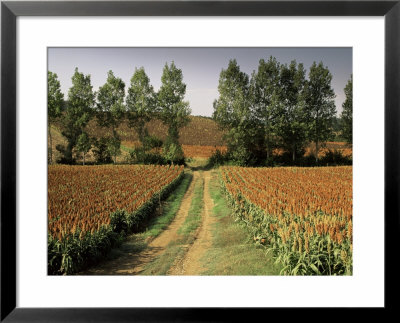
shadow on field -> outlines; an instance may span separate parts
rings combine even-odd
[[[186,162],[186,166],[193,171],[206,171],[212,169],[212,167],[208,162],[208,158],[189,158]]]

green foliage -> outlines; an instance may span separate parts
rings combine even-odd
[[[232,128],[237,128],[240,126],[250,122],[251,118],[249,96],[249,77],[243,72],[241,72],[236,60],[229,60],[229,63],[227,69],[221,71],[218,85],[219,97],[213,104],[214,108],[213,117],[221,127],[228,130]]]
[[[228,150],[232,159],[239,165],[251,165],[263,158],[264,149],[263,144],[264,137],[263,133],[264,127],[256,123],[251,108],[252,104],[251,100],[249,80],[248,76],[243,72],[241,72],[236,60],[230,60],[226,70],[221,70],[218,89],[219,93],[219,98],[213,102],[214,110],[213,117],[220,126],[225,131],[225,139],[228,144]]]
[[[220,166],[226,164],[229,160],[229,155],[226,151],[226,153],[223,153],[221,150],[217,149],[209,158],[207,162],[207,166]]]
[[[131,149],[129,152],[129,156],[127,158],[127,162],[131,164],[144,164],[148,165],[149,164],[164,165],[168,164],[168,162],[161,154],[154,152],[150,152],[142,147],[138,147],[138,148]]]
[[[65,236],[61,241],[52,237],[51,235],[48,235],[48,275],[69,275],[77,272],[87,267],[96,263],[106,255],[111,249],[114,246],[121,242],[120,236],[116,233],[112,231],[110,227],[103,226],[97,231],[92,233],[88,232],[83,233],[79,228],[75,232]]]
[[[110,155],[113,156],[114,156],[114,163],[116,163],[116,157],[121,154],[121,148],[120,150],[121,144],[121,140],[117,132],[114,129],[113,134],[113,136],[108,138],[107,139],[107,149]]]
[[[83,132],[78,138],[76,146],[76,148],[79,152],[83,153],[83,166],[85,163],[85,156],[92,146],[92,142],[86,132]]]
[[[60,156],[59,159],[56,160],[57,163],[65,164],[69,164],[72,162],[64,157],[67,155],[66,148],[64,145],[57,144],[56,146],[56,150],[60,152]]]
[[[352,165],[352,158],[350,157],[345,157],[341,151],[342,150],[332,149],[328,149],[328,150],[325,154],[319,161],[319,165],[329,166],[348,165]]]
[[[157,137],[148,135],[147,131],[145,129],[145,135],[142,144],[142,146],[133,148],[134,149],[128,149],[128,155],[126,158],[126,162],[130,164],[141,164],[150,165],[148,164],[165,165],[169,163],[164,156],[160,154],[159,150],[163,145],[163,141]]]
[[[61,91],[61,87],[60,82],[58,79],[57,74],[48,71],[47,76],[47,125],[49,134],[50,146],[48,149],[48,160],[49,164],[53,164],[53,143],[50,130],[51,126],[61,115],[61,111],[64,105],[64,95]]]
[[[166,159],[172,163],[184,163],[184,157],[182,148],[179,142],[179,129],[188,124],[190,120],[189,117],[191,111],[188,102],[184,101],[184,97],[186,92],[186,85],[183,81],[183,76],[182,71],[175,66],[173,61],[171,65],[165,64],[161,78],[162,84],[157,95],[158,104],[161,110],[160,111],[159,117],[166,126],[168,126],[168,136],[164,144],[163,154]]]
[[[93,151],[95,157],[96,163],[101,164],[112,163],[112,157],[120,155],[121,151],[120,146],[121,148],[121,142],[120,138],[117,133],[110,137],[105,137],[98,139],[94,139],[92,140],[94,148]],[[115,159],[114,162],[115,164]]]
[[[61,116],[62,109],[64,104],[64,96],[61,90],[61,86],[57,74],[52,72],[48,71],[48,119],[49,123],[51,123]]]
[[[115,77],[112,71],[110,70],[105,84],[101,87],[97,93],[97,102],[96,106],[97,112],[97,119],[99,126],[104,127],[111,128],[113,136],[107,140],[107,148],[112,156],[114,157],[114,163],[116,163],[116,157],[121,153],[120,149],[121,141],[116,129],[121,122],[125,112],[124,100],[125,92],[125,83],[119,78]]]
[[[116,211],[110,215],[110,226],[111,230],[115,232],[124,234],[128,232],[129,227],[128,224],[127,219],[129,215],[125,210],[118,210]]]
[[[342,125],[343,121],[341,117],[334,116],[332,120],[332,128],[334,132],[340,132],[342,129]],[[340,141],[342,140],[337,140]]]
[[[342,123],[342,134],[345,139],[348,143],[352,143],[352,130],[353,116],[352,95],[353,97],[352,91],[352,87],[353,81],[352,74],[351,77],[346,85],[345,89],[344,90],[346,98],[343,104],[342,103],[343,110],[341,115]]]
[[[304,156],[305,150],[303,147],[296,147],[295,154],[295,156],[299,156],[294,159],[293,161],[293,151],[285,151],[280,155],[275,157],[273,162],[273,166],[316,166],[315,158],[314,156],[308,157],[310,156]]]
[[[85,132],[83,132],[78,138],[76,148],[81,152],[87,153],[90,150],[91,146],[91,141],[87,133]]]
[[[183,77],[182,70],[177,68],[173,61],[171,65],[165,64],[161,80],[162,84],[157,95],[158,106],[161,108],[159,117],[163,122],[166,125],[174,131],[188,124],[190,120],[188,116],[189,116],[191,112],[188,102],[184,101],[186,90],[186,85],[183,81]]]
[[[332,136],[333,120],[336,114],[336,109],[334,100],[335,94],[331,86],[332,75],[327,67],[325,67],[321,61],[318,65],[314,62],[310,68],[309,74],[309,78],[306,89],[306,103],[307,123],[308,139],[316,143],[316,161],[318,162],[319,143],[329,140]]]
[[[340,149],[330,149],[328,148],[324,156],[317,161],[313,155],[304,155],[304,150],[300,150],[295,153],[299,156],[294,162],[292,159],[292,154],[287,151],[280,155],[275,157],[273,161],[269,164],[264,165],[267,166],[294,166],[307,167],[330,166],[335,166],[352,165],[352,157],[344,156]]]
[[[48,127],[48,131],[50,146],[48,149],[48,160],[49,164],[53,163],[52,137],[51,132],[51,126],[57,119],[61,117],[62,113],[62,109],[64,105],[64,96],[61,90],[61,86],[57,74],[48,71]]]
[[[298,152],[303,150],[307,143],[307,129],[305,107],[305,87],[306,83],[305,76],[305,71],[302,64],[297,64],[295,60],[288,65],[281,65],[280,74],[279,89],[271,96],[275,111],[275,131],[280,141],[280,146],[291,154],[293,163],[298,156]]]
[[[68,104],[66,114],[73,127],[80,130],[85,127],[93,115],[94,99],[94,94],[92,88],[90,75],[85,75],[79,72],[77,67],[73,76],[72,77],[72,86],[69,90],[68,99]]]
[[[157,102],[156,95],[152,86],[151,86],[149,77],[147,76],[143,67],[139,69],[136,68],[131,80],[126,101],[127,113],[128,111],[129,126],[135,129],[138,135],[139,139],[143,146],[146,146],[145,140],[146,136],[145,125],[154,116],[157,111]]]
[[[97,109],[97,121],[101,127],[108,127],[114,129],[118,126],[124,116],[125,108],[123,103],[125,94],[125,83],[119,78],[114,76],[113,72],[110,70],[108,73],[107,82],[102,86],[101,86],[96,94],[97,98],[96,111]]]
[[[163,141],[159,138],[156,136],[148,135],[147,131],[146,134],[144,138],[143,145],[146,149],[161,148],[163,145]]]
[[[267,154],[267,160],[271,157],[272,153],[271,153],[273,146],[272,140],[274,135],[276,109],[276,95],[279,91],[280,71],[280,65],[275,58],[271,56],[267,62],[263,59],[260,59],[257,73],[253,72],[250,84],[250,93],[252,100],[252,107],[255,120],[261,124],[262,130],[262,134],[265,139],[265,143]]]
[[[111,154],[108,148],[108,138],[102,138],[98,139],[93,139],[93,145],[94,147],[93,151],[96,162],[96,163],[100,164],[104,164],[111,163],[112,159]]]
[[[260,59],[258,70],[253,72],[250,82],[248,77],[245,73],[241,72],[236,60],[230,60],[227,70],[221,70],[218,89],[220,97],[214,101],[214,107],[213,118],[225,132],[225,140],[228,146],[229,156],[234,164],[246,166],[257,165],[274,165],[277,159],[286,163],[293,164],[306,162],[302,154],[308,142],[316,142],[317,151],[320,147],[320,143],[334,139],[334,126],[336,110],[334,103],[335,95],[331,87],[332,76],[327,68],[323,66],[322,62],[318,65],[314,62],[310,69],[309,80],[305,78],[306,72],[302,64],[294,60],[289,64],[281,64],[272,57],[267,61]],[[285,151],[284,158],[272,156],[273,148],[281,148]],[[290,159],[285,158],[290,155]]]
[[[347,140],[343,137],[343,120],[340,115],[340,117],[334,116],[333,120],[332,121],[332,132],[333,130],[332,136],[330,139],[330,141],[337,142],[342,142]]]
[[[74,163],[74,159],[72,155],[72,151],[76,145],[78,139],[84,130],[89,121],[93,117],[94,95],[91,84],[90,75],[86,76],[78,71],[77,67],[73,76],[72,77],[72,86],[69,90],[68,97],[68,103],[66,110],[61,119],[62,129],[62,134],[67,140],[67,146],[63,147],[59,146],[58,150],[63,154],[61,160],[69,164]]]
[[[178,138],[175,137],[171,135],[169,136],[168,136],[164,144],[163,151],[163,156],[169,163],[174,164],[184,164],[184,154],[182,148],[182,147],[178,141]]]

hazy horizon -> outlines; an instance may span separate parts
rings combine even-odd
[[[67,100],[68,90],[72,84],[71,78],[76,67],[83,73],[91,75],[91,82],[94,92],[107,81],[107,72],[111,70],[125,82],[126,91],[130,85],[130,81],[135,69],[143,66],[156,92],[161,84],[162,71],[165,64],[174,61],[176,66],[183,71],[183,81],[186,85],[186,92],[185,99],[189,102],[193,115],[198,115],[210,117],[213,111],[213,101],[218,98],[218,83],[221,70],[227,68],[230,59],[236,59],[242,71],[249,75],[258,68],[259,59],[267,59],[271,56],[275,57],[279,63],[289,63],[293,60],[303,64],[307,74],[312,63],[322,61],[328,68],[333,76],[332,85],[336,95],[335,104],[339,115],[342,110],[342,104],[345,99],[344,88],[352,73],[352,47],[303,47],[299,48],[291,47],[280,48],[246,47],[187,47],[173,48],[155,47],[120,48],[110,47],[88,48],[78,47],[74,48],[62,47],[58,48],[50,47],[48,51],[48,70],[57,74],[61,84],[61,89]]]

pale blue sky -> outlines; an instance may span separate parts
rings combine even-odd
[[[321,62],[328,67],[333,76],[332,86],[336,94],[336,108],[340,114],[342,108],[342,104],[345,98],[343,90],[352,72],[352,48],[346,47],[331,47],[319,48],[315,47],[299,48],[262,48],[258,47],[208,48],[201,47],[193,48],[179,48],[48,48],[48,69],[57,74],[61,84],[61,88],[67,99],[68,88],[72,85],[71,80],[75,67],[85,74],[90,74],[93,87],[95,91],[105,83],[108,71],[112,70],[116,76],[122,78],[128,89],[135,67],[143,66],[154,88],[158,90],[161,84],[161,76],[164,65],[173,61],[178,68],[182,69],[183,79],[187,86],[186,99],[190,104],[193,115],[211,116],[213,109],[212,103],[218,96],[218,83],[220,71],[228,66],[229,59],[236,59],[241,69],[250,76],[253,70],[257,70],[260,58],[268,59],[272,55],[281,63],[290,63],[294,58],[297,62],[303,63],[308,75],[309,68],[314,61]]]

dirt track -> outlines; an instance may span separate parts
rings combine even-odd
[[[201,174],[204,178],[204,191],[203,195],[204,205],[202,217],[202,222],[196,233],[196,238],[193,244],[188,246],[184,258],[177,261],[174,266],[169,270],[168,275],[198,275],[205,270],[200,260],[208,248],[210,248],[212,242],[211,227],[214,221],[214,217],[211,217],[211,212],[214,205],[209,193],[209,184],[212,172],[208,171]]]
[[[175,218],[167,228],[157,237],[151,241],[146,249],[138,253],[133,250],[131,251],[127,251],[124,255],[112,260],[103,262],[103,263],[84,272],[80,273],[82,275],[136,275],[141,273],[146,265],[156,259],[156,257],[164,252],[170,242],[175,240],[179,237],[177,232],[184,222],[187,216],[193,198],[194,188],[197,181],[199,180],[200,172],[196,171],[193,174],[193,178],[185,194],[179,209]]]

